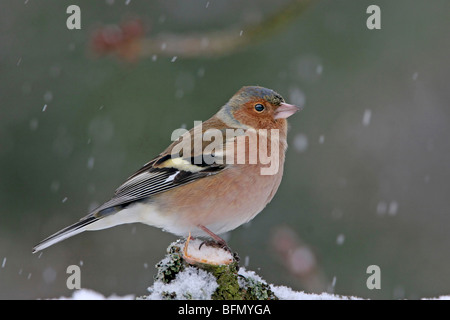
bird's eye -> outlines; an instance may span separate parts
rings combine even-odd
[[[256,104],[254,107],[257,112],[261,112],[266,108],[261,104]]]

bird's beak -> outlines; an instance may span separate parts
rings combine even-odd
[[[302,109],[302,108],[292,105],[285,103],[281,103],[281,104],[276,110],[274,115],[274,119],[285,119],[289,117],[298,111]]]

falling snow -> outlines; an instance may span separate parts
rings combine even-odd
[[[370,124],[372,113],[370,109],[366,109],[363,116],[362,123],[364,126],[368,126]]]
[[[323,71],[323,66],[319,64],[320,65],[317,65],[316,69],[316,73],[319,75],[321,75]]]
[[[92,170],[94,167],[95,162],[95,158],[91,156],[91,157],[88,158],[87,164],[87,168],[90,170]]]
[[[54,180],[53,182],[52,180],[50,187],[51,191],[55,193],[56,192],[59,190],[60,186],[60,182],[56,180]]]
[[[38,119],[36,118],[32,118],[34,119],[31,119],[29,123],[30,129],[32,131],[33,131],[37,130],[39,123]]]
[[[391,215],[396,215],[398,210],[398,203],[396,201],[392,201],[389,205],[388,210],[388,214]]]
[[[302,80],[306,82],[310,82],[311,83],[317,81],[320,77],[323,71],[323,66],[320,58],[314,55],[304,55],[306,56],[301,56],[294,60],[291,64],[291,70],[296,73],[296,78],[300,78]]]
[[[289,91],[289,102],[301,108],[304,107],[306,99],[305,95],[301,89],[294,87],[296,88],[291,88]]]
[[[379,201],[377,205],[376,211],[378,215],[383,215],[387,214],[393,216],[395,216],[396,215],[398,211],[399,205],[397,201],[392,201],[389,203],[385,201]]]
[[[344,244],[345,239],[345,235],[343,234],[339,234],[337,237],[336,241],[337,245],[341,246],[342,245]]]
[[[325,136],[323,135],[322,134],[319,138],[319,143],[322,144],[323,144],[325,140]]]
[[[47,91],[46,93],[45,91],[44,98],[43,96],[45,102],[49,103],[50,102],[53,100],[53,95],[51,91]]]
[[[294,149],[299,152],[304,152],[307,150],[308,146],[308,139],[306,135],[301,133],[295,136],[293,143]]]
[[[45,283],[49,284],[54,282],[56,278],[57,274],[56,270],[51,267],[48,267],[44,269],[42,276],[44,280]]]
[[[377,205],[376,211],[378,215],[384,215],[387,211],[387,203],[383,201],[380,201]]]

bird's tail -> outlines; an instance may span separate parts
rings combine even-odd
[[[100,219],[93,215],[89,215],[83,219],[78,222],[63,229],[43,240],[34,247],[32,252],[35,253],[48,247],[61,241],[80,233],[86,230],[87,226],[99,220]]]

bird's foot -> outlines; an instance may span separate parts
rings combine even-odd
[[[231,254],[233,254],[232,250],[231,249],[227,244],[226,242],[221,242],[214,240],[205,240],[200,244],[198,249],[200,250],[203,245],[205,245],[218,248],[223,249],[227,251]]]
[[[199,249],[199,251],[204,244],[205,244],[223,249],[227,251],[232,255],[233,255],[233,253],[231,249],[228,245],[225,240],[214,233],[204,226],[203,225],[199,225],[197,226],[210,236],[214,240],[208,240],[204,241],[200,244]]]

